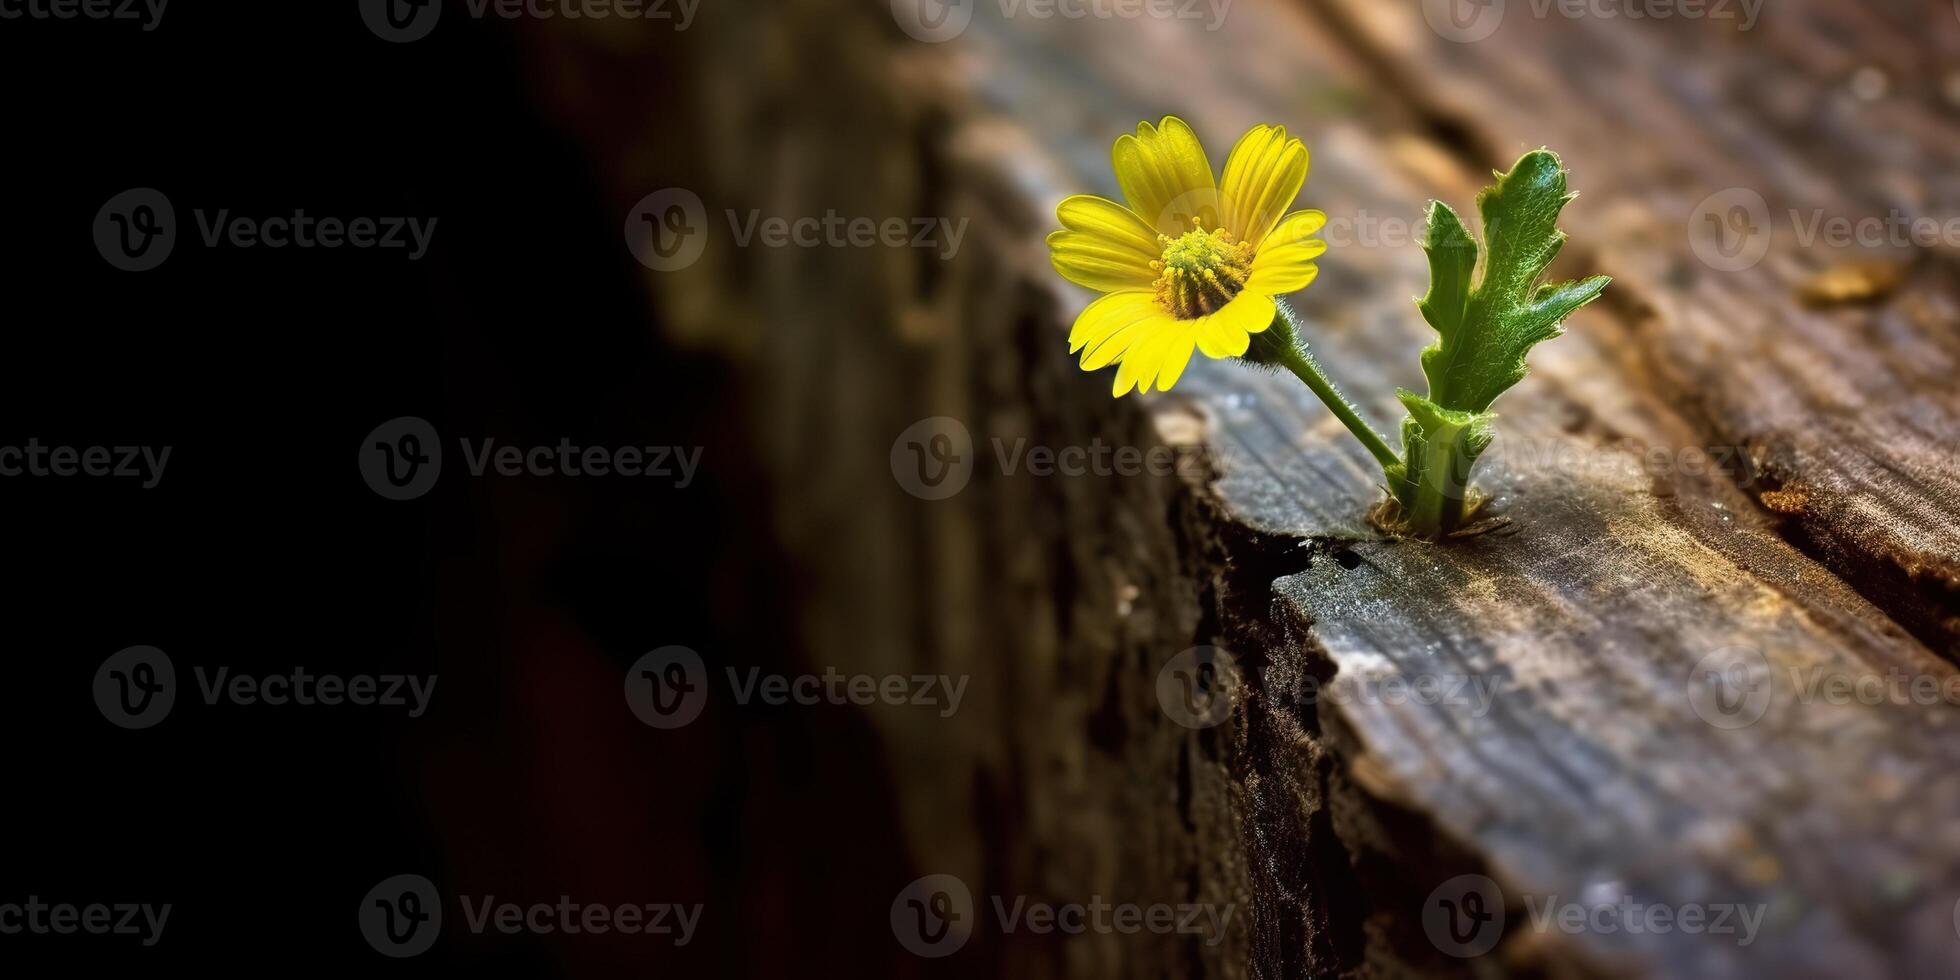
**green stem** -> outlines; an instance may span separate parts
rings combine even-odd
[[[1411,531],[1417,536],[1434,539],[1456,529],[1462,519],[1469,466],[1455,438],[1442,441],[1424,441],[1421,450],[1420,474],[1413,475],[1413,502],[1404,515]]]
[[[1364,421],[1327,376],[1302,341],[1298,340],[1291,313],[1285,305],[1280,304],[1272,329],[1265,333],[1279,333],[1262,353],[1273,363],[1286,368],[1303,382],[1371,453],[1385,469],[1398,465],[1401,461],[1382,436]]]
[[[1475,495],[1470,486],[1470,476],[1477,460],[1489,442],[1488,417],[1435,409],[1424,399],[1419,404],[1427,407],[1419,423],[1407,429],[1408,463],[1402,483],[1393,488],[1403,508],[1402,519],[1410,533],[1420,537],[1441,538],[1461,528],[1472,511]]]

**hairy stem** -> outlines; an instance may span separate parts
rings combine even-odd
[[[1251,359],[1285,368],[1301,380],[1369,451],[1385,469],[1399,464],[1400,460],[1381,435],[1366,422],[1326,375],[1299,337],[1290,309],[1281,303],[1271,328],[1254,338],[1260,348]]]
[[[1471,450],[1464,430],[1449,431],[1443,438],[1417,437],[1410,449],[1406,479],[1395,489],[1403,508],[1402,519],[1409,534],[1435,539],[1460,529],[1468,512],[1467,503],[1470,497],[1469,478],[1477,454]]]

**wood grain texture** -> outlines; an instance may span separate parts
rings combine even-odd
[[[998,465],[995,445],[1158,447],[1156,416],[1081,387],[1079,373],[1049,346],[1063,300],[1027,267],[1026,238],[1050,216],[1029,189],[1038,157],[1024,130],[979,113],[948,49],[905,48],[884,4],[788,0],[731,16],[707,16],[685,34],[631,29],[621,21],[564,23],[525,37],[542,68],[538,88],[611,190],[620,216],[652,190],[682,186],[700,197],[711,225],[700,261],[680,271],[643,273],[647,295],[671,343],[721,354],[745,412],[727,423],[744,432],[775,507],[751,518],[783,550],[795,608],[793,664],[813,674],[948,675],[967,684],[957,712],[878,704],[862,711],[880,746],[862,765],[891,775],[896,795],[886,847],[916,875],[954,874],[972,890],[976,931],[955,956],[917,958],[885,934],[881,977],[1244,977],[1249,890],[1226,736],[1193,741],[1159,709],[1154,658],[1206,630],[1210,574],[1222,563],[1194,496],[1174,474],[1038,476]],[[959,250],[739,247],[724,217],[929,216],[964,223]],[[1074,934],[1001,926],[992,901],[1008,903],[1207,904],[1231,917],[1214,944],[1188,934]],[[976,450],[967,487],[945,500],[918,499],[893,477],[894,444],[912,425],[943,416],[965,427]],[[833,944],[888,933],[886,904],[815,908],[799,888],[834,889],[791,857],[757,875],[764,883],[741,902],[851,926]],[[747,972],[770,976],[831,965],[826,949],[756,941]],[[811,838],[744,844],[745,854],[831,848],[835,842]],[[713,764],[742,768],[749,746],[721,746]],[[663,87],[635,83],[667,74],[707,82]],[[1190,410],[1167,402],[1156,407],[1168,427]],[[865,884],[896,897],[911,876]]]
[[[1381,490],[1374,464],[1297,384],[1223,363],[1196,366],[1175,397],[1199,411],[1217,477],[1202,489],[1230,545],[1221,619],[1241,661],[1239,728],[1251,753],[1296,741],[1313,747],[1283,779],[1245,759],[1244,846],[1257,891],[1287,898],[1254,907],[1254,974],[1272,976],[1410,969],[1702,976],[1948,976],[1960,961],[1952,914],[1960,893],[1955,670],[1919,640],[1951,644],[1953,519],[1952,285],[1939,261],[1925,264],[1888,307],[1820,312],[1799,305],[1798,284],[1830,257],[1780,255],[1734,278],[1692,267],[1687,219],[1704,196],[1747,179],[1784,200],[1778,167],[1822,165],[1789,145],[1730,159],[1659,50],[1622,28],[1542,22],[1433,66],[1435,36],[1379,51],[1355,22],[1391,5],[1357,4],[1344,11],[1241,6],[1213,39],[1137,25],[1004,24],[986,38],[985,89],[1055,157],[1044,203],[1074,189],[1109,192],[1103,143],[1139,118],[1184,113],[1215,148],[1250,121],[1281,120],[1310,134],[1316,161],[1304,201],[1335,216],[1322,279],[1297,300],[1316,350],[1384,431],[1395,419],[1392,386],[1419,384],[1414,354],[1429,339],[1409,300],[1427,280],[1412,234],[1425,199],[1439,195],[1467,211],[1484,167],[1544,143],[1566,152],[1580,190],[1562,273],[1623,276],[1567,337],[1534,353],[1535,375],[1500,403],[1499,444],[1481,475],[1508,527],[1446,546],[1383,540],[1362,518]],[[1425,899],[1460,873],[1486,873],[1502,884],[1509,937],[1489,958],[1457,961],[1422,929]],[[1757,936],[1534,927],[1530,913],[1545,902],[1740,909],[1762,916]],[[1325,826],[1345,849],[1346,870],[1271,842]],[[1821,682],[1916,681],[1921,697],[1830,698]],[[1571,61],[1608,76],[1572,93],[1541,73]],[[1730,55],[1708,86],[1764,70],[1776,54]],[[1586,48],[1587,41],[1645,51],[1644,62]],[[1715,698],[1751,691],[1733,716]],[[1455,92],[1448,114],[1422,96]],[[1608,97],[1619,118],[1584,111]],[[1406,83],[1381,83],[1386,64]]]
[[[1504,166],[1521,150],[1554,142],[1591,199],[1567,222],[1587,253],[1618,277],[1615,294],[1650,386],[1670,397],[1711,440],[1741,449],[1753,466],[1747,488],[1796,541],[1951,659],[1960,653],[1960,339],[1954,216],[1960,215],[1960,130],[1954,124],[1960,17],[1946,4],[1790,2],[1763,7],[1752,22],[1738,3],[1716,18],[1653,20],[1567,15],[1514,3],[1487,38],[1464,44],[1428,28],[1417,6],[1330,0],[1314,5],[1322,20],[1371,60],[1374,81],[1397,92],[1481,166]],[[1873,304],[1805,302],[1805,287],[1823,274],[1869,262],[1900,279]]]
[[[1216,29],[1180,19],[1009,17],[985,2],[956,43],[907,44],[878,4],[790,0],[754,17],[705,18],[684,43],[568,30],[539,36],[540,90],[614,190],[620,210],[661,186],[693,187],[710,210],[943,216],[973,221],[961,254],[709,248],[695,268],[647,278],[649,300],[678,342],[723,353],[735,368],[780,511],[763,515],[809,589],[798,629],[811,667],[971,675],[969,705],[951,721],[891,711],[870,718],[900,787],[901,848],[920,873],[958,873],[981,895],[1231,904],[1241,911],[1219,946],[1177,937],[985,935],[945,962],[892,957],[898,975],[1277,978],[1423,975],[1950,976],[1960,963],[1953,913],[1960,896],[1960,717],[1952,703],[1826,703],[1807,684],[1904,675],[1950,691],[1955,636],[1955,293],[1949,249],[1882,256],[1907,271],[1874,305],[1818,308],[1799,294],[1846,256],[1774,247],[1756,267],[1725,274],[1697,258],[1688,238],[1696,208],[1723,188],[1752,188],[1774,212],[1953,214],[1956,141],[1941,77],[1960,23],[1915,25],[1901,4],[1775,4],[1746,38],[1685,26],[1513,16],[1490,40],[1455,46],[1428,30],[1415,3],[1236,1]],[[1560,275],[1613,274],[1609,296],[1532,355],[1533,375],[1497,404],[1499,440],[1479,472],[1508,526],[1445,546],[1384,540],[1364,519],[1381,492],[1375,463],[1290,379],[1201,362],[1172,395],[1116,402],[1066,355],[1066,325],[1089,297],[1055,279],[1041,240],[1063,195],[1116,192],[1106,157],[1114,135],[1167,112],[1192,120],[1215,156],[1252,122],[1285,122],[1314,149],[1304,203],[1332,216],[1321,279],[1296,299],[1310,343],[1379,428],[1391,432],[1429,336],[1411,301],[1427,281],[1415,236],[1431,196],[1465,211],[1489,169],[1541,144],[1563,152],[1579,189]],[[1206,464],[1180,478],[1034,479],[985,464],[955,500],[920,502],[889,482],[890,442],[912,422],[941,414],[964,420],[985,460],[993,441],[1186,447]],[[1539,929],[1530,913],[1547,899],[1608,905],[1624,897],[1649,905],[1762,909],[1757,934]],[[1173,656],[1202,643],[1233,650],[1235,713],[1218,728],[1187,730],[1165,717],[1154,684]],[[1424,927],[1433,891],[1466,874],[1490,877],[1507,914],[1495,950],[1471,959]],[[664,74],[717,81],[678,103],[637,82]],[[1893,95],[1847,102],[1848,79],[1877,62]],[[1742,656],[1723,687],[1703,658]],[[649,134],[692,133],[686,148]]]

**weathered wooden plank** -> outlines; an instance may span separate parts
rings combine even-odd
[[[1937,499],[1952,474],[1923,441],[1875,466],[1851,467],[1846,456],[1903,451],[1879,439],[1903,414],[1946,418],[1944,402],[1880,405],[1876,389],[1836,407],[1824,432],[1803,425],[1815,397],[1757,371],[1731,383],[1739,338],[1703,351],[1655,321],[1736,307],[1748,291],[1729,284],[1704,299],[1650,297],[1674,257],[1660,229],[1619,238],[1609,163],[1578,154],[1580,199],[1569,222],[1581,239],[1563,263],[1573,272],[1629,275],[1623,299],[1575,319],[1572,335],[1535,353],[1536,374],[1500,404],[1499,457],[1482,472],[1509,527],[1449,545],[1385,541],[1362,521],[1379,479],[1372,463],[1297,385],[1225,365],[1200,365],[1179,390],[1208,423],[1197,437],[1181,421],[1165,437],[1205,440],[1220,468],[1207,490],[1229,549],[1220,619],[1241,656],[1238,770],[1246,786],[1244,846],[1257,894],[1252,965],[1256,975],[1331,974],[1374,966],[1444,969],[1457,949],[1424,936],[1425,900],[1461,870],[1499,879],[1510,914],[1500,967],[1666,975],[1944,975],[1957,960],[1952,910],[1960,894],[1960,837],[1947,827],[1960,795],[1955,706],[1942,694],[1910,703],[1829,703],[1803,686],[1820,678],[1911,678],[1950,692],[1956,673],[1884,613],[1913,617],[1914,606],[1864,582],[1847,583],[1792,545],[1756,501],[1801,480],[1851,507],[1893,506],[1894,544],[1937,560],[1947,516],[1900,503],[1907,489]],[[1313,134],[1315,168],[1305,200],[1337,217],[1321,279],[1299,299],[1323,358],[1384,428],[1394,420],[1391,386],[1419,383],[1413,354],[1428,339],[1409,302],[1426,277],[1412,240],[1393,234],[1433,194],[1467,206],[1482,159],[1434,136],[1434,112],[1382,87],[1346,31],[1293,10],[1242,6],[1215,38],[1131,25],[1008,24],[989,34],[984,91],[1057,156],[1031,194],[1109,188],[1102,156],[1108,135],[1161,111],[1186,111],[1216,148],[1248,121],[1280,118]],[[1763,917],[1754,936],[1533,928],[1526,906],[1550,900],[1739,909]],[[1795,357],[1829,367],[1828,351],[1877,346],[1796,307],[1783,290],[1771,313],[1806,317]],[[1467,683],[1488,702],[1327,695],[1322,683]],[[1668,357],[1721,384],[1758,384],[1721,416],[1655,363]],[[1736,445],[1780,483],[1764,487],[1687,462]],[[1351,866],[1345,877],[1305,844],[1323,819],[1331,822]],[[1797,517],[1848,548],[1870,545],[1820,506]],[[1803,448],[1791,463],[1739,420],[1747,412]],[[1926,389],[1925,358],[1876,377],[1899,392]],[[1567,120],[1547,111],[1530,143],[1565,147]],[[1761,716],[1732,729],[1720,695]],[[1856,352],[1840,355],[1845,377],[1875,368]],[[1921,634],[1944,637],[1938,619],[1912,621]],[[1341,215],[1386,218],[1371,233]],[[1912,334],[1896,317],[1877,329]],[[1440,831],[1433,846],[1410,827]]]
[[[1314,5],[1326,23],[1373,61],[1375,83],[1391,87],[1485,167],[1506,163],[1521,149],[1552,141],[1580,174],[1588,201],[1569,221],[1585,253],[1619,277],[1614,292],[1647,377],[1718,443],[1743,449],[1754,466],[1746,487],[1796,541],[1948,657],[1960,656],[1960,388],[1960,285],[1954,278],[1960,215],[1960,132],[1949,122],[1960,81],[1948,68],[1960,53],[1960,16],[1941,3],[1772,3],[1751,21],[1739,3],[1715,18],[1576,17],[1515,3],[1456,41],[1427,26],[1419,6],[1328,0]],[[1869,303],[1818,302],[1817,295],[1856,295],[1876,277]],[[1843,285],[1817,293],[1819,278],[1833,275]]]
[[[1680,102],[1680,85],[1748,83],[1749,73],[1655,53],[1622,63],[1589,48],[1488,66],[1503,42],[1454,53],[1447,71],[1383,40],[1350,7],[1235,3],[1217,33],[1189,21],[999,17],[988,3],[960,41],[893,54],[884,6],[790,0],[755,18],[704,18],[683,44],[567,30],[539,38],[547,94],[624,209],[652,189],[689,186],[710,209],[968,217],[974,225],[959,257],[740,249],[718,237],[694,269],[646,277],[661,320],[678,340],[726,353],[778,504],[786,578],[805,588],[800,656],[816,666],[971,675],[968,705],[951,721],[894,711],[869,716],[900,787],[901,846],[920,873],[956,873],[982,894],[1236,904],[1242,912],[1218,947],[1169,936],[1044,938],[983,933],[944,969],[973,976],[1338,976],[1400,971],[1938,975],[1953,966],[1955,740],[1951,704],[1805,704],[1791,686],[1817,674],[1954,676],[1884,613],[1940,643],[1940,591],[1915,599],[1860,577],[1848,584],[1783,540],[1788,526],[1839,571],[1906,566],[1848,530],[1860,507],[1891,521],[1948,487],[1944,469],[1891,478],[1877,426],[1919,425],[1911,466],[1950,428],[1946,402],[1886,408],[1887,388],[1918,391],[1953,358],[1941,260],[1918,265],[1892,305],[1875,314],[1752,305],[1758,286],[1802,284],[1780,258],[1719,289],[1705,273],[1676,285],[1687,217],[1709,187],[1775,174],[1765,196],[1837,194],[1827,152],[1757,151],[1787,94],[1749,86],[1757,129],[1727,136],[1752,153],[1716,152]],[[1053,202],[1074,190],[1114,191],[1105,158],[1113,134],[1169,110],[1196,122],[1215,155],[1249,122],[1279,120],[1308,135],[1318,161],[1304,201],[1336,217],[1322,279],[1299,298],[1316,348],[1384,429],[1400,415],[1391,388],[1421,383],[1414,354],[1428,339],[1408,300],[1425,281],[1412,234],[1428,196],[1467,205],[1485,166],[1550,142],[1578,169],[1571,271],[1619,275],[1611,298],[1534,356],[1534,376],[1502,402],[1499,445],[1482,472],[1510,526],[1446,546],[1384,541],[1363,519],[1378,493],[1373,465],[1291,381],[1201,364],[1173,396],[1116,403],[1068,361],[1060,338],[1083,297],[1056,283],[1040,243]],[[883,486],[892,437],[925,415],[960,416],[976,435],[1056,445],[1163,440],[1202,447],[1216,466],[1191,488],[1157,479],[1031,480],[981,468],[961,497],[928,503]],[[1760,937],[1536,931],[1524,899],[1610,900],[1623,893],[1674,908],[1727,902],[1768,909]],[[1237,712],[1224,727],[1191,732],[1167,721],[1154,692],[1159,670],[1185,647],[1214,641],[1238,652]],[[1497,878],[1510,916],[1496,952],[1461,962],[1422,928],[1431,891],[1462,872]],[[1571,118],[1537,64],[1615,69],[1589,96],[1619,98],[1643,71],[1681,74],[1665,106],[1622,106],[1610,122]],[[1694,709],[1722,690],[1693,669],[1707,653],[1754,648],[1772,693],[1753,725],[1725,730]],[[1324,683],[1474,681],[1489,699],[1456,703],[1322,696]],[[1687,453],[1738,445],[1783,482],[1745,493],[1721,474],[1687,472]],[[1839,46],[1797,34],[1781,40],[1783,82],[1851,70]],[[683,99],[645,80],[753,58],[739,83]],[[1797,338],[1785,375],[1730,376],[1785,321]],[[1899,148],[1840,106],[1825,129],[1880,162]],[[1886,540],[1934,563],[1946,509]],[[1920,146],[1950,158],[1939,121],[1880,106]],[[1792,474],[1819,500],[1782,525],[1756,501],[1795,503]],[[1444,96],[1501,83],[1509,102],[1465,109]],[[1826,434],[1806,427],[1819,392],[1835,397]],[[1683,322],[1746,320],[1733,336]],[[922,968],[893,947],[896,970]]]
[[[1028,131],[977,113],[957,68],[971,64],[956,46],[901,48],[888,4],[788,0],[701,21],[682,36],[612,22],[554,22],[524,39],[539,48],[540,95],[589,155],[622,216],[648,192],[680,186],[699,196],[709,220],[700,261],[682,270],[644,272],[647,296],[671,342],[726,358],[731,426],[746,432],[763,506],[729,534],[770,539],[795,624],[785,624],[785,660],[813,672],[950,675],[968,682],[957,712],[872,707],[862,717],[877,744],[862,765],[894,774],[889,851],[916,875],[952,874],[970,886],[975,932],[954,956],[921,960],[888,934],[886,905],[804,900],[794,861],[760,875],[763,886],[729,902],[741,922],[793,914],[854,955],[890,950],[883,976],[1128,978],[1244,975],[1249,888],[1238,842],[1237,779],[1218,761],[1219,745],[1189,742],[1158,706],[1154,654],[1201,632],[1210,570],[1194,497],[1174,475],[1040,477],[996,466],[994,440],[1043,446],[1154,446],[1152,418],[1093,389],[1048,344],[1061,305],[1046,275],[1030,276],[1024,246],[1048,210],[1029,190],[1041,152],[1017,149]],[[723,216],[933,217],[968,223],[955,256],[917,249],[774,248],[737,245]],[[1181,933],[1071,935],[1002,928],[991,901],[1049,903],[1201,903],[1230,917],[1231,929],[1212,943]],[[977,450],[969,485],[946,500],[917,499],[892,477],[895,440],[928,417],[959,419]],[[742,744],[705,763],[743,771],[770,746]],[[835,843],[812,833],[773,846],[828,849]],[[701,651],[713,669],[750,651]],[[911,876],[864,884],[898,894]],[[668,75],[705,85],[650,83]]]

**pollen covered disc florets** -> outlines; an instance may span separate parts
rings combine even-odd
[[[1165,311],[1179,319],[1193,319],[1217,312],[1242,290],[1249,276],[1255,251],[1251,244],[1237,241],[1225,230],[1204,231],[1198,219],[1193,219],[1193,230],[1174,239],[1159,235],[1163,256],[1150,267],[1160,274],[1153,284],[1159,302]]]

